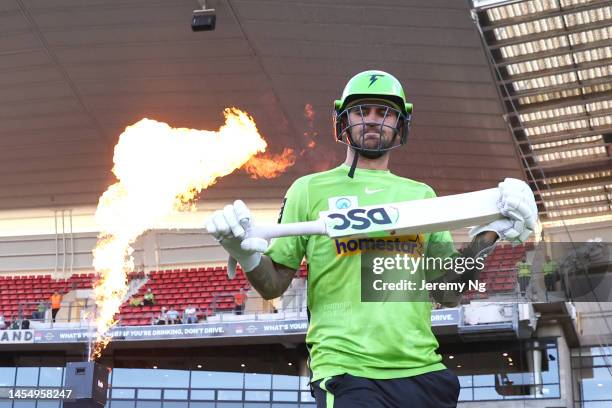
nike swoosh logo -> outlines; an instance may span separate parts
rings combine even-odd
[[[368,194],[372,194],[385,190],[383,189],[378,189],[370,190],[367,186],[365,189],[365,193]]]

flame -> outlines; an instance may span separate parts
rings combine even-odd
[[[274,155],[266,154],[253,157],[245,164],[244,168],[250,175],[252,179],[265,178],[274,178],[282,173],[289,167],[294,165],[296,159],[292,149],[286,147],[281,154]]]
[[[304,108],[304,115],[308,123],[308,129],[304,132],[304,136],[307,140],[306,148],[302,149],[299,156],[303,156],[315,147],[316,145],[314,138],[318,136],[318,133],[314,129],[314,124],[315,112],[311,103],[307,103]]]
[[[305,106],[305,116],[309,122],[311,128],[313,127],[313,123],[315,114],[312,104],[308,103]]]
[[[220,177],[227,175],[248,162],[266,169],[253,174],[273,177],[283,171],[291,161],[292,151],[288,148],[280,155],[249,160],[255,155],[265,151],[267,144],[258,132],[255,122],[248,114],[235,108],[224,110],[225,124],[217,131],[210,131],[171,127],[165,123],[144,119],[125,129],[115,147],[113,172],[119,181],[108,188],[100,198],[95,217],[100,230],[97,245],[93,252],[94,258],[93,265],[99,277],[94,287],[96,302],[95,322],[96,334],[96,344],[92,348],[90,360],[99,357],[109,341],[108,331],[117,323],[114,318],[127,293],[127,274],[134,270],[133,251],[131,244],[145,231],[154,227],[157,221],[168,215],[185,208],[201,190],[210,186]]]

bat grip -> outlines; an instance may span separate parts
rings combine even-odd
[[[247,231],[246,238],[253,237],[263,238],[267,240],[274,238],[289,236],[314,235],[327,235],[326,223],[320,219],[315,221],[301,222],[296,223],[280,224],[261,226],[256,226]]]
[[[262,238],[268,240],[275,238],[289,236],[314,235],[326,235],[327,231],[326,226],[323,220],[320,219],[315,221],[304,222],[284,224],[279,224],[263,226],[255,226],[247,231],[245,239],[250,237]],[[227,265],[227,275],[230,280],[234,278],[236,273],[237,262],[234,258],[230,256]]]

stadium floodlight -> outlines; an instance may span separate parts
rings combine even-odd
[[[547,102],[548,101],[580,96],[584,88],[573,88],[564,90],[538,94],[530,96],[523,96],[518,98],[520,105],[527,105],[531,104]]]
[[[555,160],[569,160],[577,158],[589,157],[591,158],[606,157],[606,150],[605,146],[599,146],[597,147],[591,147],[587,148],[570,150],[547,153],[535,155],[536,160],[539,162],[547,162]]]
[[[207,8],[206,4],[206,0],[198,0],[198,1],[202,9],[194,10],[193,13],[191,24],[192,31],[196,32],[201,31],[211,31],[215,29],[216,21],[216,13],[214,9]]]
[[[592,68],[581,70],[578,71],[578,78],[583,81],[605,77],[612,75],[612,65],[606,65],[604,66],[600,66]]]
[[[571,209],[567,209],[556,211],[550,211],[551,217],[566,217],[566,216],[570,217],[583,215],[598,214],[604,214],[609,211],[608,206],[588,206],[590,207],[575,208]]]
[[[546,178],[545,181],[548,183],[558,184],[563,183],[579,181],[590,180],[601,178],[606,178],[612,176],[612,171],[598,171],[594,172],[590,172],[571,175]]]
[[[578,194],[582,195],[588,193],[598,191],[604,191],[604,186],[590,186],[586,187],[567,189],[553,190],[549,190],[542,192],[542,196],[552,197],[562,195],[567,195]]]
[[[572,198],[556,200],[552,200],[548,202],[545,202],[545,206],[550,207],[569,206],[573,206],[581,204],[590,204],[605,201],[607,200],[607,196],[604,194],[597,194],[595,195],[590,195]]]
[[[587,86],[581,88],[583,93],[589,94],[592,93],[601,93],[606,92],[612,90],[612,82],[605,82],[603,83],[595,84]]]
[[[591,118],[591,121],[592,127],[607,127],[611,125],[612,125],[612,117],[608,115],[603,115],[605,116],[599,116]]]
[[[586,108],[588,112],[596,112],[601,110],[605,110],[612,109],[612,100],[601,100],[603,101],[598,101],[586,104]]]
[[[604,47],[587,50],[574,52],[574,56],[577,63],[581,63],[597,61],[599,60],[608,59],[612,58],[612,46],[608,46]]]
[[[612,110],[612,100],[603,100],[605,101],[600,101],[588,103],[586,104],[586,108],[587,112],[592,113],[593,113],[605,110]]]
[[[568,47],[569,43],[566,35],[534,40],[500,47],[500,52],[504,58],[510,58],[537,53],[545,52],[557,49]]]
[[[588,120],[584,119],[585,120],[578,120],[563,122],[554,123],[540,126],[528,127],[524,129],[526,134],[529,136],[537,136],[545,134],[573,131],[579,129],[588,129],[589,124]]]
[[[578,45],[604,41],[612,39],[612,25],[605,27],[596,29],[592,29],[570,34],[569,37],[571,45],[574,46]]]
[[[554,119],[559,118],[565,116],[574,116],[586,113],[585,112],[585,105],[572,105],[564,107],[552,109],[519,114],[520,121],[526,123],[536,121],[540,121]]]
[[[564,146],[582,144],[599,143],[597,142],[603,143],[603,139],[601,135],[596,135],[594,136],[587,136],[579,137],[572,139],[567,139],[553,142],[539,143],[532,143],[531,145],[533,150],[536,150],[554,148]]]
[[[581,11],[574,13],[570,13],[563,16],[566,25],[570,28],[575,26],[582,25],[591,24],[607,20],[612,19],[612,6],[607,6],[599,8],[590,10]]]
[[[508,5],[521,2],[523,0],[473,0],[472,2],[474,10],[479,10],[486,9],[499,6]]]
[[[524,16],[554,10],[558,10],[559,8],[555,0],[537,0],[533,1],[526,1],[493,8],[487,10],[487,15],[492,22],[513,18],[523,17]]]
[[[575,72],[570,72],[566,73],[539,77],[525,80],[521,80],[512,82],[513,87],[516,91],[520,91],[564,85],[568,83],[577,81],[577,77]]]
[[[546,18],[497,28],[493,30],[495,36],[498,41],[503,40],[509,40],[514,38],[543,33],[549,31],[562,30],[564,27],[563,19],[559,16]]]
[[[530,60],[523,62],[507,65],[506,68],[509,74],[513,76],[542,70],[548,70],[568,66],[574,64],[574,61],[571,54],[567,54],[539,59]]]

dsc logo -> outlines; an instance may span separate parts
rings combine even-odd
[[[328,218],[334,220],[339,220],[340,223],[332,226],[333,229],[338,230],[354,229],[357,230],[367,230],[372,224],[383,225],[393,225],[397,220],[397,214],[393,217],[389,214],[389,210],[396,210],[390,207],[379,207],[367,210],[362,208],[357,208],[350,210],[345,213],[331,213],[327,215]]]

